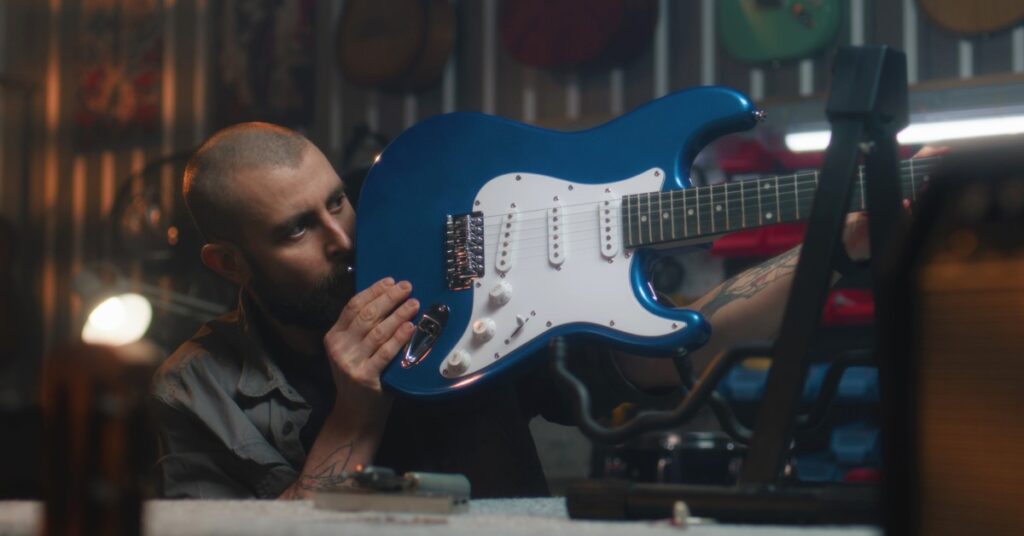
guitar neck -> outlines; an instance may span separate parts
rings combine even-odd
[[[626,247],[639,247],[668,242],[697,240],[727,233],[779,223],[797,222],[808,218],[820,176],[818,170],[808,170],[792,174],[663,192],[652,192],[623,196],[621,209],[622,227]],[[939,157],[928,157],[900,162],[901,190],[905,199],[916,200],[918,189],[929,180],[929,175]],[[854,182],[849,211],[865,210],[866,198],[863,166],[859,166]]]

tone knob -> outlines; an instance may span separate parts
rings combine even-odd
[[[480,343],[484,343],[492,339],[496,330],[495,322],[489,318],[484,318],[473,322],[472,327],[473,335],[475,340]]]
[[[467,351],[460,349],[455,349],[445,360],[445,374],[449,377],[457,376],[465,372],[469,368],[471,361],[471,356]]]
[[[506,305],[512,299],[512,285],[507,281],[503,280],[493,287],[489,293],[492,304],[496,306]]]

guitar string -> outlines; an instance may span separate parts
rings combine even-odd
[[[593,227],[602,217],[594,217],[595,209],[602,205],[605,201],[592,201],[559,207],[563,212],[563,218],[570,218],[563,224],[577,230],[562,232],[566,237],[560,242],[566,246],[560,253],[565,262],[577,255],[600,256],[602,261],[606,259],[601,254],[603,244],[600,239],[601,232]],[[742,183],[728,183],[709,187],[689,188],[664,192],[650,192],[647,207],[640,207],[638,202],[637,209],[646,208],[651,213],[650,207],[654,205],[654,200],[665,193],[674,196],[677,191],[689,201],[710,201],[699,205],[701,211],[690,218],[709,217],[711,212],[705,212],[705,208],[714,205],[727,205],[725,212],[731,215],[739,212],[742,220],[743,213],[749,215],[750,209],[744,210],[745,201],[751,201],[764,206],[763,202],[758,203],[758,191],[752,188],[741,187],[739,193],[727,187]],[[776,199],[777,212],[781,214],[785,212],[783,208],[792,210],[791,214],[795,214],[796,206],[802,208],[805,203],[809,205],[818,188],[821,174],[812,170],[807,172],[798,172],[791,175],[771,176],[741,181],[746,184],[754,183],[761,185],[768,183],[770,192],[764,195],[775,196],[774,189],[779,189],[779,196],[786,196],[786,200]],[[549,257],[548,243],[548,223],[546,213],[548,208],[521,212],[520,216],[531,213],[544,212],[545,216],[541,218],[532,217],[520,218],[513,241],[515,242],[509,250],[512,255],[513,267],[516,262]],[[927,164],[942,157],[926,157],[900,163],[903,168],[912,172],[908,175],[901,174],[902,190],[913,195],[917,185],[916,176],[921,175],[920,185],[927,183],[932,170]],[[485,241],[484,260],[486,266],[498,263],[497,255],[499,247],[494,238],[500,233],[498,229],[503,222],[485,226]],[[730,228],[717,232],[702,231],[694,236],[688,233],[681,237],[671,238],[661,241],[668,243],[702,239],[739,230]],[[621,206],[614,208],[613,224],[622,224],[618,241],[621,250],[627,249],[621,235],[626,231]],[[863,184],[863,177],[855,177],[851,195],[852,205],[856,205],[855,197]],[[523,237],[522,231],[542,230],[539,235]],[[758,225],[749,225],[741,228],[749,228],[770,225],[775,222],[764,223],[763,219]],[[570,207],[579,208],[589,206],[590,210],[564,211]],[[574,215],[589,214],[586,220],[577,220]],[[741,193],[742,197],[729,196],[725,199],[727,190],[731,194]],[[713,203],[714,196],[723,198],[720,203]],[[528,222],[537,222],[537,225],[527,225],[523,227],[524,220]],[[653,233],[654,221],[649,229],[649,238]],[[670,207],[674,210],[682,211],[684,207]],[[527,244],[543,240],[543,244]],[[718,192],[713,191],[716,186],[721,186]],[[501,214],[489,218],[501,218]],[[800,197],[803,192],[807,193],[805,197]],[[794,179],[789,184],[786,179]],[[694,195],[689,195],[689,191],[694,191]],[[737,204],[741,205],[739,209],[735,209]],[[487,239],[489,233],[492,239]],[[767,204],[771,206],[770,199]]]
[[[809,213],[817,187],[815,183],[807,183],[795,191],[791,185],[784,185],[779,188],[779,198],[774,204],[770,198],[775,196],[774,190],[763,195],[769,196],[768,201],[759,203],[764,210],[758,210],[758,197],[756,192],[745,192],[742,199],[731,197],[712,204],[709,197],[703,198],[699,208],[686,206],[687,214],[682,214],[684,207],[677,205],[669,209],[663,206],[661,210],[647,210],[646,206],[639,209],[656,217],[650,221],[650,228],[635,234],[639,237],[645,235],[652,237],[656,227],[659,236],[666,235],[671,242],[672,221],[675,221],[676,235],[674,241],[768,225],[806,219]],[[612,222],[598,223],[604,217],[595,217],[594,211],[562,212],[558,233],[564,241],[571,241],[574,236],[585,233],[589,236],[597,234],[600,227],[625,225],[621,209],[615,209]],[[512,239],[518,245],[540,240],[547,241],[549,237],[547,217],[521,219],[516,222]],[[489,244],[500,237],[502,224],[485,226],[485,244]],[[628,216],[637,225],[647,225],[647,220],[633,219],[639,216],[639,212]],[[700,232],[696,232],[697,210],[703,227]],[[726,207],[713,212],[708,208],[712,205]],[[859,210],[855,198],[849,211]],[[659,215],[670,214],[669,218],[656,219]],[[684,226],[682,221],[684,217],[690,225]],[[802,209],[800,217],[796,217],[798,209]],[[747,221],[759,218],[758,223]],[[708,225],[713,218],[715,225]],[[721,223],[721,229],[713,228]]]
[[[709,193],[716,189],[724,192],[726,187],[744,183],[756,183],[760,184],[771,181],[779,183],[792,179],[798,180],[802,177],[820,177],[820,172],[815,170],[803,170],[792,174],[782,175],[773,175],[729,183],[722,183],[714,185],[699,187],[692,187],[666,191],[644,192],[617,196],[613,201],[620,201],[631,195],[643,195],[648,194],[655,195],[678,192],[700,191]],[[927,166],[943,157],[935,156],[902,161],[900,165],[900,181],[905,185],[912,182],[915,177],[919,175],[923,178],[934,170]],[[567,209],[572,207],[591,206],[595,207],[605,202],[605,200],[565,204],[555,207],[547,207],[529,210],[485,215],[485,221],[506,218],[510,214],[522,216],[532,213],[545,212],[551,208]],[[858,171],[862,171],[866,168],[861,164]],[[596,185],[582,185],[586,186],[598,186]]]

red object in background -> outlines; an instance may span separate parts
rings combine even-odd
[[[823,311],[822,325],[831,326],[867,325],[872,322],[874,315],[874,302],[871,290],[858,288],[831,289]]]
[[[867,467],[862,468],[855,468],[847,471],[843,478],[843,482],[850,483],[877,483],[881,482],[881,473],[878,469]]]
[[[711,249],[711,255],[722,257],[771,257],[794,247],[802,242],[806,227],[805,223],[788,223],[772,225],[750,230],[731,233],[715,241]]]
[[[803,169],[818,168],[822,163],[825,153],[795,153],[787,151],[772,151],[756,140],[741,139],[725,146],[718,158],[718,165],[727,176],[748,175],[781,175]],[[787,223],[771,225],[728,234],[715,241],[710,251],[712,255],[730,258],[775,256],[802,243],[806,229],[806,223]],[[823,324],[830,326],[866,325],[872,322],[874,314],[873,294],[868,289],[835,289],[830,292],[823,313]],[[910,157],[911,148],[901,148],[904,157]]]
[[[717,160],[717,164],[724,174],[730,177],[741,175],[767,175],[784,174],[793,170],[819,167],[823,153],[794,153],[786,151],[771,151],[758,141],[751,139],[737,139],[721,147]],[[772,225],[746,231],[731,233],[717,240],[712,247],[711,254],[722,257],[768,257],[776,255],[793,247],[802,242],[806,227],[804,223],[789,223]]]

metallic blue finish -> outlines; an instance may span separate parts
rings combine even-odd
[[[413,397],[440,398],[471,390],[541,359],[539,349],[553,336],[584,333],[599,337],[632,352],[650,354],[682,347],[694,349],[706,341],[711,328],[697,312],[665,308],[651,298],[644,275],[645,251],[633,256],[631,279],[637,298],[647,309],[665,318],[686,321],[688,328],[667,336],[653,338],[629,336],[592,324],[565,325],[552,330],[472,376],[449,381],[439,374],[439,365],[468,326],[472,309],[472,291],[448,291],[444,276],[443,240],[445,216],[471,212],[473,199],[481,187],[492,178],[510,172],[536,173],[589,184],[612,182],[635,176],[655,166],[667,170],[664,191],[689,187],[689,169],[694,157],[708,141],[727,133],[748,129],[756,124],[753,105],[746,97],[729,88],[711,86],[692,89],[664,96],[597,128],[569,133],[541,129],[493,116],[464,112],[434,116],[406,130],[387,147],[368,174],[360,196],[356,236],[356,285],[362,290],[385,276],[409,280],[423,312],[435,303],[444,303],[451,309],[448,324],[431,353],[417,365],[404,370],[396,359],[381,376],[385,388]]]

